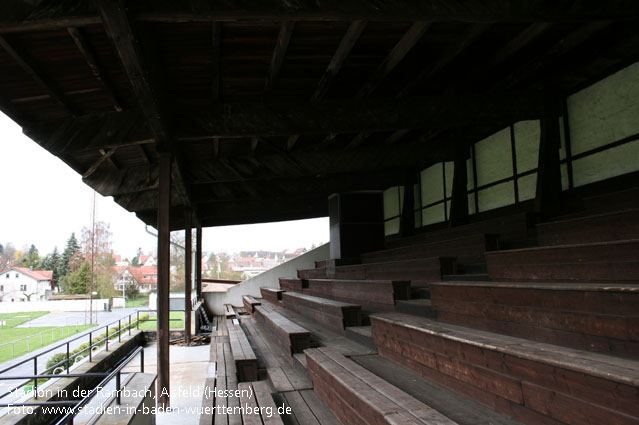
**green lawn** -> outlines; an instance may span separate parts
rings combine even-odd
[[[148,306],[148,296],[142,296],[135,299],[127,299],[126,302],[126,307],[128,308],[132,308]]]
[[[9,328],[13,327],[18,326],[26,322],[50,313],[45,311],[46,312],[31,312],[9,313],[0,313],[0,323],[4,322],[5,324],[0,326],[0,329],[5,328]]]
[[[168,326],[172,329],[184,329],[184,312],[180,311],[170,311],[170,317],[171,320]],[[157,325],[156,316],[152,315],[148,320],[150,321],[140,322],[139,329],[156,329]],[[178,320],[172,320],[174,319],[180,319]]]
[[[40,327],[18,328],[16,326],[48,313],[46,312],[37,312],[33,313],[23,313],[1,314],[0,320],[5,320],[7,325],[0,328],[0,362],[6,361],[68,337],[73,334],[81,332],[93,326],[89,325],[57,327]],[[13,344],[7,344],[13,341],[17,341]]]

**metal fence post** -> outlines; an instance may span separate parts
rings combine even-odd
[[[67,374],[69,374],[70,364],[70,358],[69,360],[70,354],[70,350],[69,343],[68,341],[66,345],[67,351]]]
[[[120,380],[121,376],[120,371],[119,369],[118,372],[116,374],[116,384],[115,382],[116,388],[116,404],[119,405],[121,404],[121,400],[120,387],[121,383]]]
[[[109,336],[108,329],[108,325],[106,325],[106,340],[105,342],[106,346],[105,351],[108,351]]]
[[[91,363],[92,359],[92,332],[90,332],[89,335],[89,360]]]
[[[118,322],[118,342],[121,342],[121,319],[119,319]]]
[[[140,352],[140,372],[143,373],[144,373],[144,352],[143,348]]]
[[[38,374],[37,367],[37,357],[34,357],[34,376],[36,376],[34,379],[34,399],[36,399],[38,398],[37,389],[37,384],[38,380],[37,375]]]

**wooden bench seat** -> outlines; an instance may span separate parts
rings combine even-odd
[[[236,314],[234,310],[232,305],[226,304],[225,307],[225,316],[227,319],[231,319],[236,317]]]
[[[396,300],[405,300],[410,298],[410,281],[380,280],[357,280],[335,279],[313,279],[304,282],[308,285],[300,292],[306,294],[361,305],[363,308],[371,310],[379,309],[386,310],[394,310]]]
[[[452,425],[457,423],[384,380],[380,378],[338,352],[327,348],[305,350],[309,373],[314,384],[314,390],[343,424],[407,424]]]
[[[431,301],[439,320],[445,321],[538,341],[624,356],[639,358],[639,286],[618,284],[510,283],[475,282],[437,282],[430,285]]]
[[[614,282],[639,283],[639,240],[630,240],[626,241],[605,242],[589,244],[567,245],[500,251],[486,253],[486,259],[489,277],[495,281],[535,281],[558,282],[580,281],[585,282]]]
[[[344,328],[348,326],[361,326],[361,306],[309,295],[292,292],[285,292],[282,294],[284,307],[315,320],[331,329],[340,333],[344,333]]]
[[[324,278],[333,279],[361,279],[382,280],[387,279],[410,280],[412,286],[423,286],[432,281],[441,281],[443,274],[456,274],[457,270],[455,258],[447,257],[432,257],[420,259],[340,266],[332,268],[323,269]],[[298,270],[298,276],[303,279],[315,279],[315,271],[320,269],[311,269],[309,270]]]
[[[260,290],[263,299],[269,302],[276,304],[280,301],[282,300],[282,294],[284,291],[280,289],[272,288],[261,287]]]
[[[435,257],[456,257],[459,263],[483,261],[485,252],[499,249],[498,236],[489,234],[476,234],[462,237],[420,244],[389,249],[362,254],[361,259],[363,263],[375,263]]]
[[[238,382],[243,382],[254,381],[258,379],[258,368],[257,359],[245,334],[239,323],[227,319],[227,326],[231,351],[237,373]]]
[[[254,310],[255,306],[261,305],[261,302],[250,296],[243,296],[243,303],[246,312],[252,315],[254,314]]]
[[[305,349],[310,347],[310,332],[290,320],[279,313],[275,308],[264,305],[255,306],[255,317],[263,323],[270,331],[276,340],[276,342],[284,352],[292,355],[296,353],[300,353]]]
[[[537,224],[538,244],[544,246],[578,244],[635,239],[639,239],[639,208],[621,211],[568,219]]]
[[[384,313],[371,316],[373,338],[380,355],[412,369],[421,375],[529,424],[551,423],[631,425],[639,422],[639,361],[537,342],[439,322],[424,318],[396,313]]]
[[[237,386],[241,394],[240,398],[241,406],[245,408],[242,411],[242,423],[245,425],[283,425],[283,421],[278,413],[278,407],[272,398],[271,391],[266,381],[258,381],[260,382],[241,383]]]

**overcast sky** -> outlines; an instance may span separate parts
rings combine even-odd
[[[66,241],[73,231],[78,237],[83,226],[90,227],[93,190],[82,182],[81,176],[57,158],[22,134],[21,128],[0,112],[0,243],[6,244],[10,242],[19,250],[25,245],[35,244],[41,256],[50,253],[56,245],[59,251],[63,250]],[[206,228],[203,232],[203,250],[210,252],[236,252],[242,250],[279,250],[318,245],[329,240],[329,227],[327,217],[311,220],[213,228]],[[156,239],[145,232],[145,225],[132,213],[128,212],[114,202],[112,198],[96,194],[96,220],[109,222],[113,237],[113,250],[125,258],[132,258],[139,246],[146,252],[154,250],[157,244]]]

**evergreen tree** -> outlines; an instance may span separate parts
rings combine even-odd
[[[42,270],[48,270],[53,271],[53,278],[55,283],[59,284],[59,280],[58,268],[60,260],[60,256],[56,245],[52,253],[43,258],[40,264],[39,268]]]
[[[1,243],[0,245],[0,255],[3,255],[4,253],[4,247]]]
[[[141,265],[140,262],[140,258],[143,254],[141,247],[140,249],[139,247],[136,253],[136,257],[133,259],[131,264],[136,267]]]
[[[65,293],[70,294],[87,294],[91,276],[91,272],[89,263],[84,261],[78,270],[71,272],[63,278],[61,284]]]
[[[59,278],[63,278],[69,274],[69,262],[80,250],[80,246],[75,236],[75,233],[72,233],[70,237],[67,241],[65,249],[62,254],[58,263],[57,269]]]

